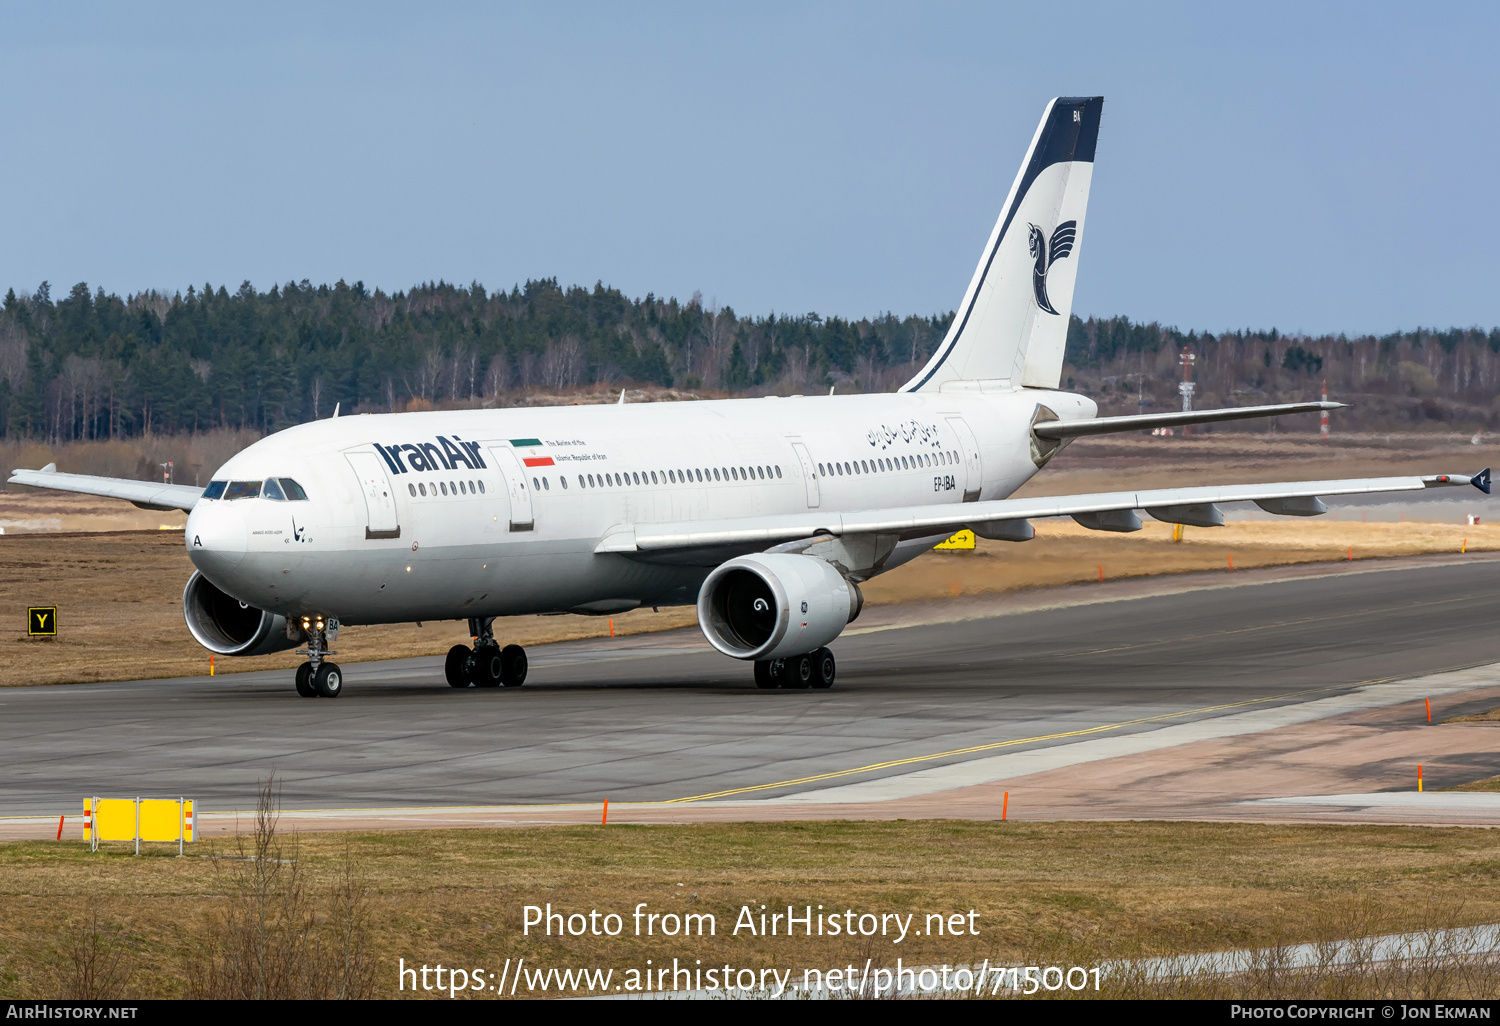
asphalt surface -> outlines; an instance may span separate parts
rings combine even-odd
[[[1201,575],[1202,588],[1181,593],[854,634],[835,642],[839,679],[831,691],[758,691],[747,667],[712,653],[695,631],[533,648],[525,688],[457,691],[444,685],[439,658],[346,665],[346,693],[337,700],[298,698],[287,671],[110,684],[0,690],[0,815],[55,814],[90,794],[194,797],[206,808],[249,809],[260,780],[275,771],[287,809],[668,800],[752,787],[1021,738],[1055,735],[1175,713],[1179,722],[1230,714],[1219,706],[1284,694],[1288,703],[1335,695],[1361,684],[1498,661],[1494,627],[1500,620],[1500,560],[1483,560],[1222,588],[1224,575]],[[807,782],[757,790],[757,799],[804,792]],[[910,765],[871,770],[844,780],[867,780],[910,771]],[[973,757],[961,754],[921,764],[941,767]],[[1053,736],[1014,750],[1070,743]],[[1117,735],[1151,725],[1118,727]]]

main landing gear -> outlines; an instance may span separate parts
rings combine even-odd
[[[336,698],[342,693],[343,681],[341,669],[334,663],[324,660],[326,655],[337,654],[328,647],[339,629],[338,620],[330,618],[325,621],[322,617],[302,617],[302,629],[307,641],[307,648],[297,652],[309,656],[309,660],[297,668],[295,681],[297,693],[303,697],[319,697]]]
[[[760,689],[784,688],[789,689],[828,688],[832,686],[836,673],[836,663],[831,651],[826,646],[813,653],[773,660],[759,660],[754,663],[755,682]]]
[[[471,636],[475,638],[474,648],[456,644],[448,653],[445,663],[445,676],[449,686],[462,689],[471,686],[490,688],[499,686],[518,687],[525,683],[528,667],[526,653],[521,646],[512,644],[501,648],[493,637],[492,626],[493,618],[470,618],[469,623]]]

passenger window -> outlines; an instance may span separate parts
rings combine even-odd
[[[824,464],[820,463],[818,465],[818,471],[820,475],[825,474],[825,469]]]
[[[763,480],[764,480],[766,476],[764,467],[759,467],[754,468],[757,472],[758,477]]]
[[[543,490],[550,490],[550,485],[548,477],[543,477],[542,480]]]
[[[229,483],[224,494],[225,500],[231,500],[256,497],[260,494],[261,486],[261,481],[242,481]]]
[[[650,481],[653,484],[658,484],[657,475],[658,474],[654,471],[650,472],[649,471]]]
[[[775,471],[777,479],[782,479],[782,473],[779,465],[775,465]]]
[[[541,486],[539,478],[535,477],[533,479],[534,490],[540,490]]]
[[[416,488],[414,484],[409,483],[408,485],[409,493],[411,497],[416,497],[417,493]]]
[[[560,477],[560,483],[562,487],[566,490],[568,486],[567,481],[565,476]]]
[[[478,483],[478,488],[480,493],[483,494],[485,493],[485,487],[481,479]]]
[[[701,469],[696,469],[695,473],[697,480],[701,482],[703,479],[703,474]]]
[[[424,498],[427,494],[427,490],[424,483],[419,483],[418,488],[419,494]]]
[[[227,482],[223,481],[211,481],[210,485],[205,489],[202,496],[204,499],[217,500],[223,496]]]
[[[593,475],[587,475],[587,478],[586,478],[588,486],[593,487],[595,486],[595,479]]]
[[[439,486],[443,495],[446,496],[448,493],[447,484],[439,481]]]

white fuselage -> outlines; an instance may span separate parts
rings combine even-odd
[[[1029,428],[1040,402],[1067,420],[1095,416],[1092,400],[1063,392],[1028,389],[995,393],[964,391],[360,415],[303,424],[264,439],[232,458],[214,479],[237,483],[289,476],[303,486],[306,502],[260,498],[201,500],[188,518],[185,541],[194,564],[221,590],[247,604],[289,616],[316,614],[362,624],[573,611],[607,613],[631,608],[691,603],[717,559],[651,560],[595,551],[605,537],[640,524],[685,524],[761,516],[949,503],[1006,497],[1036,473]],[[934,539],[903,541],[885,570],[928,550]]]

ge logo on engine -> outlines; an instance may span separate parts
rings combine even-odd
[[[753,609],[757,612],[763,613],[769,610],[769,605],[764,598],[756,598],[753,603]]]

